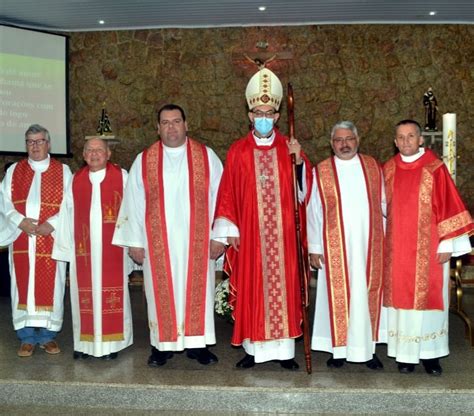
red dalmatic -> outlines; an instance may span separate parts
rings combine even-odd
[[[387,162],[384,167],[387,203],[387,224],[384,275],[384,305],[401,309],[430,310],[443,310],[442,289],[443,285],[442,266],[437,260],[437,249],[441,241],[474,232],[474,224],[445,166],[428,148],[424,155],[414,162],[410,163],[403,162],[399,153]]]

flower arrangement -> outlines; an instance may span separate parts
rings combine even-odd
[[[229,279],[225,279],[220,282],[216,287],[215,294],[215,303],[214,307],[216,314],[225,318],[232,321],[232,309],[228,301],[229,297]]]

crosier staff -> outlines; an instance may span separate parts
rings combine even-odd
[[[301,307],[303,319],[303,331],[304,347],[306,370],[309,375],[312,371],[311,356],[308,313],[309,305],[307,270],[304,264],[303,250],[301,239],[301,225],[298,201],[298,188],[296,168],[296,157],[293,152],[291,155],[292,168],[293,195],[296,236],[298,263],[298,274],[300,283],[301,299]],[[288,82],[287,105],[289,133],[290,141],[294,138],[295,129],[294,122],[294,101],[292,84]]]

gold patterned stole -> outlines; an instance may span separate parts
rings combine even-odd
[[[268,150],[254,149],[254,160],[258,209],[258,216],[261,252],[263,289],[265,316],[265,340],[288,338],[289,334],[287,299],[285,268],[285,253],[283,229],[283,217],[281,207],[277,147]]]
[[[56,261],[51,258],[54,239],[51,234],[47,236],[36,236],[35,266],[35,309],[39,311],[44,310],[49,311],[53,310],[56,269]],[[38,221],[40,225],[58,212],[63,196],[63,165],[58,161],[51,158],[47,170],[41,174],[40,209]],[[29,236],[23,231],[13,244],[13,258],[19,299],[18,304],[18,309],[26,309],[30,266],[29,261],[28,246]],[[16,165],[12,179],[12,202],[18,212],[26,216],[26,202],[35,174],[27,160],[22,160]]]
[[[318,164],[316,169],[321,198],[324,221],[323,237],[326,274],[328,293],[329,311],[331,323],[333,346],[347,346],[347,331],[349,319],[350,301],[350,276],[346,253],[344,229],[341,201],[340,190],[334,158],[330,158]],[[376,161],[369,156],[359,155],[366,185],[369,208],[369,235],[367,265],[367,284],[369,308],[373,339],[377,340],[380,312],[382,283],[383,235],[383,229],[381,205],[381,184],[382,179],[380,169]]]
[[[380,166],[376,160],[369,156],[359,154],[360,159],[365,178],[369,205],[369,231],[370,229],[367,257],[367,280],[369,311],[372,329],[372,336],[374,341],[378,340],[378,332],[382,299],[383,281],[384,237],[382,204],[382,183],[383,179]]]
[[[154,294],[159,327],[159,334],[160,342],[176,342],[178,335],[178,327],[176,315],[170,258],[170,249],[168,243],[168,232],[174,232],[167,229],[165,211],[163,177],[163,148],[161,140],[148,148],[143,154],[142,168],[146,197],[146,214],[145,219]],[[186,313],[184,333],[187,337],[203,335],[205,330],[205,314],[207,273],[209,258],[209,185],[210,177],[207,150],[205,146],[193,140],[188,138],[187,143],[187,157],[189,177],[190,219],[188,267],[186,298]]]

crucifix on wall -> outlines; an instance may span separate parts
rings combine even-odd
[[[244,63],[251,63],[256,65],[260,69],[266,67],[270,62],[277,61],[292,60],[293,56],[292,52],[288,51],[277,52],[265,51],[259,51],[257,52],[233,53],[232,58],[233,62],[238,64],[240,66]]]

